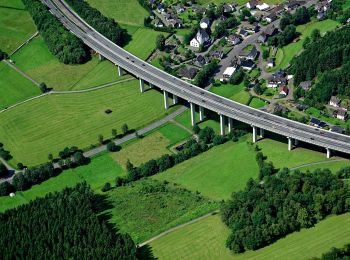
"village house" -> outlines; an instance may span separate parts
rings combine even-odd
[[[154,25],[155,27],[160,28],[164,27],[164,26],[163,22],[159,19],[156,19]]]
[[[256,64],[251,60],[242,60],[240,64],[242,68],[243,69],[249,71],[250,71],[255,68]]]
[[[193,12],[199,14],[205,14],[206,12],[206,8],[205,8],[198,6],[193,6],[192,9]]]
[[[273,68],[275,64],[274,65],[274,60],[273,59],[269,59],[268,61],[267,59],[267,65],[266,63],[267,68]]]
[[[327,123],[324,122],[316,118],[314,118],[312,117],[310,121],[310,125],[318,128],[323,128],[327,126]]]
[[[196,48],[200,48],[198,47],[203,46],[208,43],[209,43],[210,39],[209,35],[208,34],[205,30],[201,29],[197,32],[197,33],[195,37],[190,41],[190,46]]]
[[[236,9],[235,5],[233,4],[224,4],[223,7],[223,12],[226,13],[230,13],[235,11]]]
[[[225,81],[229,80],[231,76],[235,73],[236,69],[236,67],[227,67],[223,73],[223,79],[222,77],[221,81]]]
[[[194,64],[199,67],[203,67],[207,62],[205,58],[206,57],[204,57],[201,55],[197,56],[197,57],[194,63]]]
[[[164,4],[163,3],[159,3],[161,4],[158,4],[157,8],[157,12],[160,13],[165,13],[165,9],[166,9]]]
[[[253,48],[249,51],[244,51],[244,50],[239,53],[239,58],[244,59],[255,60],[258,55],[259,52],[258,51],[256,47],[254,45]]]
[[[236,34],[232,34],[227,37],[226,38],[227,42],[233,45],[236,45],[240,43],[241,41],[240,37],[238,37],[240,36]]]
[[[340,104],[340,99],[336,96],[332,96],[329,102],[329,105],[334,107],[338,108]]]
[[[279,76],[281,75],[274,75],[276,74],[273,75],[269,78],[267,83],[267,87],[272,88],[276,88],[282,85],[287,85],[287,79],[284,77]]]
[[[256,7],[258,10],[263,11],[267,10],[271,7],[269,5],[265,3],[261,3],[261,4],[256,5]]]
[[[346,121],[348,114],[347,115],[347,110],[345,109],[339,108],[341,109],[336,110],[333,115],[338,119],[343,120],[341,121]]]
[[[250,1],[246,3],[246,7],[249,9],[256,9],[257,5],[259,5],[260,2],[257,0],[250,0]]]
[[[277,20],[278,17],[277,16],[275,13],[272,13],[270,14],[264,18],[265,21],[269,23],[273,22],[273,21]]]
[[[289,92],[289,89],[284,85],[280,87],[279,91],[279,95],[283,96],[287,96]]]
[[[195,77],[197,74],[199,70],[195,68],[189,68],[183,67],[178,70],[178,74],[181,78],[185,80],[192,81]]]
[[[246,30],[242,29],[239,30],[239,35],[243,38],[245,38],[249,36],[249,34]]]
[[[181,5],[179,4],[174,7],[175,11],[179,14],[184,12],[185,10],[184,6]]]
[[[209,18],[205,17],[201,19],[200,24],[200,28],[205,29],[209,28],[210,24],[210,22]]]
[[[292,0],[291,0],[285,4],[285,10],[290,11],[294,10],[302,5],[306,4],[305,3],[304,1]]]
[[[224,54],[223,51],[221,51],[215,50],[217,51],[213,51],[211,54],[211,57],[215,59],[220,60],[222,59]]]
[[[268,38],[273,36],[277,34],[278,33],[278,29],[275,26],[271,25],[273,26],[268,26],[261,35],[260,34],[257,40],[262,43],[263,43],[267,42]]]
[[[256,23],[251,24],[247,22],[242,22],[241,27],[241,29],[243,29],[248,32],[251,33],[255,33],[259,31],[259,27],[258,23],[254,22]]]
[[[285,10],[283,6],[284,5],[279,5],[275,7],[270,10],[271,13],[273,13],[278,16],[279,15],[281,15]]]
[[[311,87],[312,84],[311,81],[303,81],[305,82],[301,82],[299,85],[299,87],[303,89],[305,91],[309,91]]]

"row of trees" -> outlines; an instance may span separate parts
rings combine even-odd
[[[298,171],[290,173],[288,169],[284,168],[276,174],[269,176],[265,176],[262,182],[251,179],[247,182],[246,188],[242,191],[233,193],[232,198],[223,204],[221,212],[223,222],[231,229],[231,233],[226,242],[227,247],[237,253],[243,252],[247,250],[255,250],[268,245],[292,232],[311,227],[318,222],[331,214],[341,214],[350,210],[350,190],[348,185],[328,170],[317,170],[312,173],[302,173]],[[260,161],[264,161],[263,157]]]
[[[0,245],[1,249],[0,254],[0,259],[126,259],[136,259],[136,248],[134,242],[128,234],[121,234],[109,224],[106,217],[101,217],[101,211],[107,208],[103,207],[96,208],[97,201],[99,206],[103,205],[100,198],[93,194],[93,193],[86,183],[82,183],[73,188],[67,188],[59,193],[51,193],[43,198],[39,198],[27,204],[0,214]]]
[[[280,47],[280,48],[287,45],[293,41],[293,40],[301,34],[296,31],[296,27],[293,25],[287,25],[283,31],[274,36],[269,38],[268,40],[268,44],[276,47]]]
[[[103,14],[96,9],[90,6],[87,1],[81,0],[66,0],[69,5],[90,25],[102,34],[113,42],[121,46],[128,42],[129,37],[126,30],[122,29],[117,22],[113,19],[103,16]]]
[[[44,164],[27,169],[24,173],[18,173],[13,177],[12,184],[8,182],[4,182],[0,184],[0,196],[8,196],[11,192],[28,190],[34,185],[39,184],[53,177],[58,175],[64,169],[72,168],[87,164],[90,162],[90,158],[85,157],[81,151],[77,151],[70,157],[64,157],[67,159],[60,159],[57,163],[59,167],[55,167],[53,163],[49,162]]]
[[[79,64],[83,63],[89,59],[89,52],[84,44],[81,40],[64,28],[64,27],[49,11],[45,5],[38,0],[22,0],[31,15],[40,33],[48,47],[51,53],[55,55],[60,61],[66,64]]]

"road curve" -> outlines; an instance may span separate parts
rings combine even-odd
[[[350,137],[316,128],[262,111],[243,105],[197,87],[156,68],[133,55],[115,44],[99,33],[85,22],[62,0],[41,0],[47,5],[50,10],[64,25],[68,29],[78,37],[84,41],[84,43],[112,62],[135,76],[148,82],[178,97],[227,117],[291,138],[330,149],[350,154]]]

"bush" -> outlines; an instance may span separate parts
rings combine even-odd
[[[115,152],[119,150],[119,148],[114,142],[110,141],[107,145],[107,150],[111,152]]]
[[[198,134],[200,131],[201,130],[199,126],[197,125],[195,125],[192,130],[193,130],[194,134]]]
[[[6,196],[13,192],[14,192],[14,188],[9,182],[5,181],[6,182],[0,183],[0,196]]]
[[[216,135],[213,139],[213,144],[215,145],[219,145],[225,143],[227,140],[225,137],[220,135]]]
[[[0,162],[0,178],[5,177],[8,173],[8,171],[5,165]]]
[[[108,182],[106,183],[105,184],[101,190],[103,191],[101,192],[105,192],[110,190],[111,188],[111,184]]]
[[[205,127],[205,128],[200,130],[199,133],[199,140],[200,140],[207,144],[212,143],[213,140],[215,136],[215,134],[214,130],[210,127]]]

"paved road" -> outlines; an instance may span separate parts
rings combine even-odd
[[[67,28],[84,41],[84,43],[114,63],[120,66],[137,77],[143,79],[167,92],[194,104],[199,105],[207,109],[220,114],[222,119],[229,117],[256,127],[301,141],[313,144],[330,149],[343,152],[350,154],[350,137],[319,129],[255,109],[251,108],[197,87],[156,68],[126,51],[103,36],[86,23],[62,0],[42,0],[47,4],[51,11]]]

